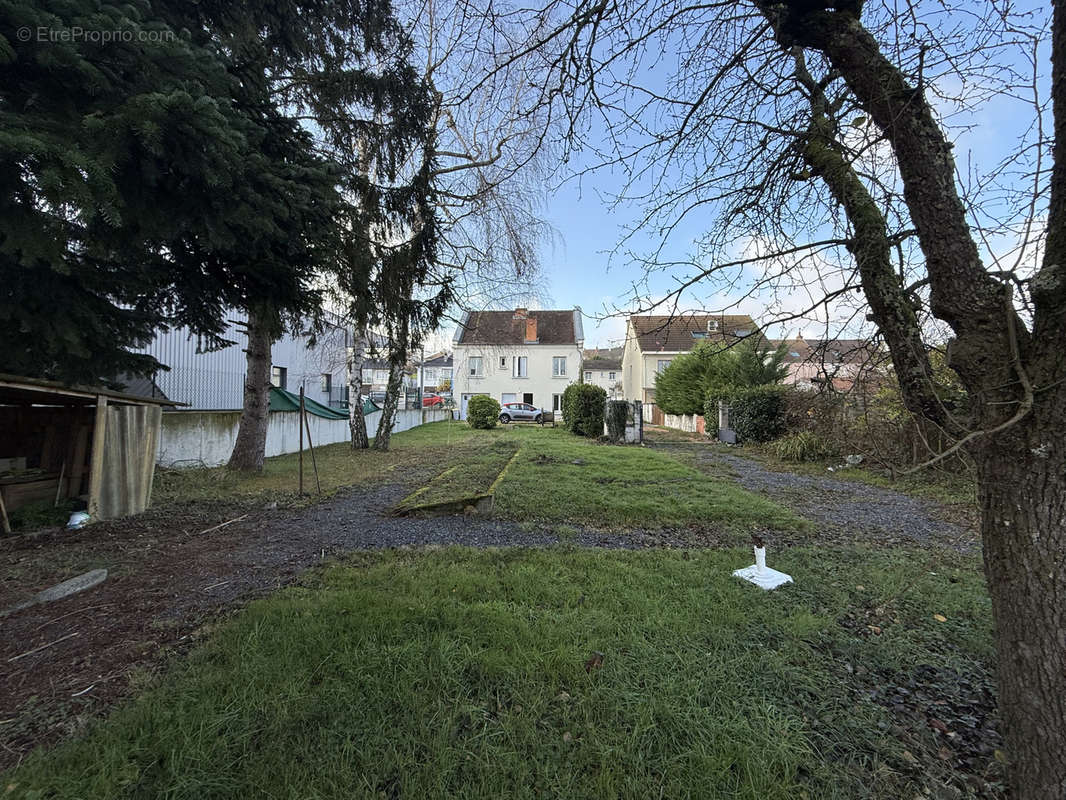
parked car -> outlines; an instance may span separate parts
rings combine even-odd
[[[443,406],[444,402],[444,398],[436,394],[427,393],[423,395],[422,404],[423,408]]]
[[[530,421],[542,424],[546,419],[549,413],[541,409],[530,404],[514,402],[516,403],[508,403],[503,405],[499,417],[500,422],[505,424],[515,421]]]

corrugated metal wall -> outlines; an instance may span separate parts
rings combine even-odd
[[[185,327],[161,333],[147,346],[138,350],[154,357],[171,369],[157,373],[155,379],[157,384],[169,399],[186,404],[193,410],[233,410],[242,408],[244,378],[246,373],[244,348],[246,339],[242,328],[237,323],[245,320],[244,312],[234,312],[226,316],[230,321],[224,337],[236,343],[220,350],[203,353],[199,339]],[[322,336],[314,348],[308,348],[308,338],[286,335],[272,346],[272,365],[286,369],[286,390],[298,392],[302,382],[307,396],[326,405],[339,403],[346,381],[346,357],[347,337],[343,328],[334,328]],[[323,391],[322,374],[331,375],[332,392]]]

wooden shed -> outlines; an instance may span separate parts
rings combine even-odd
[[[161,426],[161,406],[175,404],[165,398],[140,397],[97,387],[68,386],[55,382],[0,374],[0,513],[5,533],[10,531],[6,513],[34,500],[84,499],[92,520],[120,517],[144,511],[150,503],[155,461]]]

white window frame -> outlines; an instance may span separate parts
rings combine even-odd
[[[661,374],[672,363],[672,359],[667,359],[665,360],[657,360],[657,365],[656,374]]]
[[[614,372],[609,372],[608,374],[608,378],[611,382],[616,380],[616,373]]]
[[[499,356],[499,370],[503,370],[507,368],[507,356]]]
[[[512,377],[519,378],[528,378],[528,356],[514,356],[512,359]]]
[[[566,377],[567,375],[566,365],[567,357],[565,356],[552,356],[552,377]]]
[[[585,374],[585,380],[588,381],[592,381],[592,371],[585,371],[584,376]]]
[[[468,359],[468,373],[469,377],[475,377],[479,378],[483,376],[483,358],[480,356],[470,356]]]

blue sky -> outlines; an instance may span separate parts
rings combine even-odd
[[[593,318],[604,314],[604,306],[625,306],[634,282],[642,278],[642,270],[620,255],[611,255],[633,210],[609,208],[601,196],[618,190],[618,179],[608,173],[597,173],[563,184],[549,194],[545,215],[558,233],[558,241],[544,246],[541,256],[547,287],[545,305],[554,308],[580,306],[587,315],[585,321],[586,347],[619,345],[624,334],[624,319],[620,316],[599,321]],[[980,170],[986,169],[1016,147],[1021,135],[1034,119],[1033,108],[1024,103],[1000,98],[965,114],[935,103],[942,116],[949,117],[957,162],[962,172],[970,162]],[[668,251],[675,255],[685,254],[699,229],[691,227],[672,239]],[[720,297],[712,304],[706,299],[715,289],[707,285],[691,297],[687,307],[717,307]],[[671,282],[669,274],[655,276],[646,290],[653,294],[665,292]],[[802,330],[801,322],[769,329],[773,336]],[[1049,47],[1042,48],[1043,91],[1046,98]],[[989,241],[988,249],[1005,254],[1014,244],[1008,241]],[[747,303],[741,310],[750,312],[760,322],[757,304]],[[825,327],[812,320],[813,335],[820,335]],[[1041,4],[1031,4],[1043,14],[1051,13]]]

